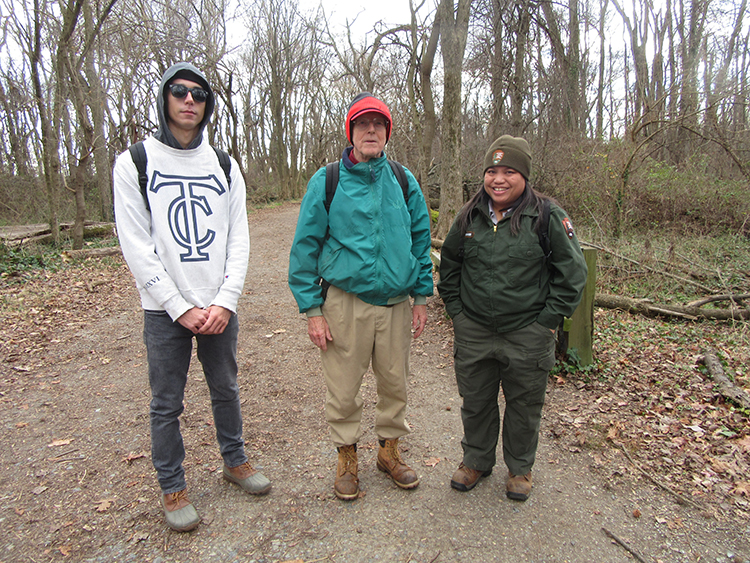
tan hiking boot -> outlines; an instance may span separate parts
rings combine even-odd
[[[249,461],[236,467],[230,468],[225,464],[223,468],[223,477],[228,481],[238,484],[242,489],[251,494],[256,495],[268,494],[272,487],[271,481],[261,473],[252,467]]]
[[[416,474],[416,472],[403,462],[398,449],[398,438],[394,439],[381,439],[377,459],[377,468],[389,475],[397,486],[403,489],[411,489],[416,488],[419,484],[419,479]]]
[[[477,470],[467,467],[462,461],[453,475],[450,483],[451,487],[459,491],[465,492],[474,488],[482,477],[490,476],[493,470],[491,469],[485,471]]]
[[[349,445],[338,447],[338,462],[336,478],[334,484],[334,490],[337,497],[342,500],[354,500],[359,496],[358,463],[356,444]]]
[[[167,523],[171,529],[180,532],[186,532],[194,529],[200,524],[200,518],[195,508],[188,498],[186,489],[172,493],[162,495],[162,503]]]
[[[532,487],[532,480],[531,471],[525,475],[515,475],[510,472],[506,485],[507,497],[513,500],[525,501],[529,497]]]

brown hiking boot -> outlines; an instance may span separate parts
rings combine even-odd
[[[200,524],[200,518],[195,508],[189,500],[187,494],[186,489],[172,493],[162,495],[162,503],[164,510],[167,523],[170,528],[179,532],[186,532],[194,529]]]
[[[394,439],[381,439],[377,459],[377,468],[389,475],[397,486],[403,489],[411,489],[416,488],[419,484],[419,479],[414,471],[407,465],[403,461],[398,450],[398,438]]]
[[[228,481],[238,484],[242,489],[251,494],[256,495],[268,494],[272,487],[271,481],[261,473],[252,467],[249,461],[238,466],[230,468],[225,464],[223,468],[223,477]]]
[[[450,484],[451,487],[459,491],[465,492],[474,488],[482,477],[490,476],[493,470],[491,469],[485,471],[477,470],[467,467],[462,461],[453,475]]]
[[[338,447],[338,462],[336,478],[334,484],[334,491],[337,497],[342,500],[353,500],[359,497],[358,462],[356,444],[349,445]]]
[[[506,483],[507,497],[513,500],[523,501],[527,500],[532,488],[532,480],[531,471],[525,475],[516,475],[509,473],[508,481]]]

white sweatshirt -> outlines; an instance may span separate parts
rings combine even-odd
[[[193,307],[205,308],[217,304],[235,313],[248,268],[249,238],[246,205],[246,188],[236,160],[231,160],[231,190],[226,184],[226,177],[215,153],[205,139],[194,149],[174,149],[149,136],[144,142],[147,158],[149,213],[139,186],[137,169],[128,150],[119,156],[114,167],[114,199],[116,223],[123,255],[135,279],[144,310],[166,311],[174,321]]]

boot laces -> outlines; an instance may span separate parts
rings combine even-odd
[[[343,457],[344,466],[343,469],[343,473],[347,473],[355,474],[357,466],[357,456],[355,448],[345,448],[340,451]]]
[[[391,458],[399,464],[404,465],[402,458],[400,457],[400,453],[398,449],[398,442],[395,440],[386,440],[386,447],[389,454]]]
[[[189,503],[187,495],[187,490],[186,488],[179,491],[167,494],[167,498],[168,502],[175,506],[179,506],[179,505],[183,500]]]
[[[253,475],[257,472],[253,467],[250,462],[251,461],[246,461],[246,462],[235,468],[231,468],[237,470],[243,473],[247,472],[249,477]]]

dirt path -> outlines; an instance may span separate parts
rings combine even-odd
[[[241,331],[239,349],[245,437],[251,461],[275,482],[270,496],[254,499],[221,479],[221,460],[215,442],[206,389],[197,360],[191,369],[182,424],[188,455],[185,464],[190,494],[204,521],[193,534],[176,534],[166,528],[158,501],[159,492],[149,457],[148,390],[139,304],[128,270],[123,266],[86,270],[85,278],[56,278],[57,288],[35,294],[39,304],[22,311],[3,301],[6,341],[0,347],[5,361],[0,367],[0,462],[0,561],[223,561],[456,562],[460,561],[619,562],[634,559],[627,550],[604,533],[605,528],[649,562],[750,561],[750,532],[747,521],[721,521],[696,508],[676,504],[675,498],[655,487],[616,450],[599,445],[583,445],[578,436],[577,408],[597,400],[593,392],[567,385],[550,384],[532,497],[524,504],[505,499],[503,466],[468,494],[450,490],[449,479],[461,457],[460,404],[452,372],[451,331],[437,296],[429,301],[429,323],[425,334],[413,344],[409,419],[414,431],[404,442],[405,457],[422,477],[419,489],[401,492],[376,469],[373,424],[374,380],[365,378],[365,434],[360,445],[362,498],[349,504],[337,501],[331,491],[336,459],[323,417],[324,390],[318,353],[307,337],[305,320],[298,313],[286,283],[287,259],[299,206],[291,204],[251,213],[251,265],[240,310]],[[12,329],[25,323],[34,324],[34,331]]]

